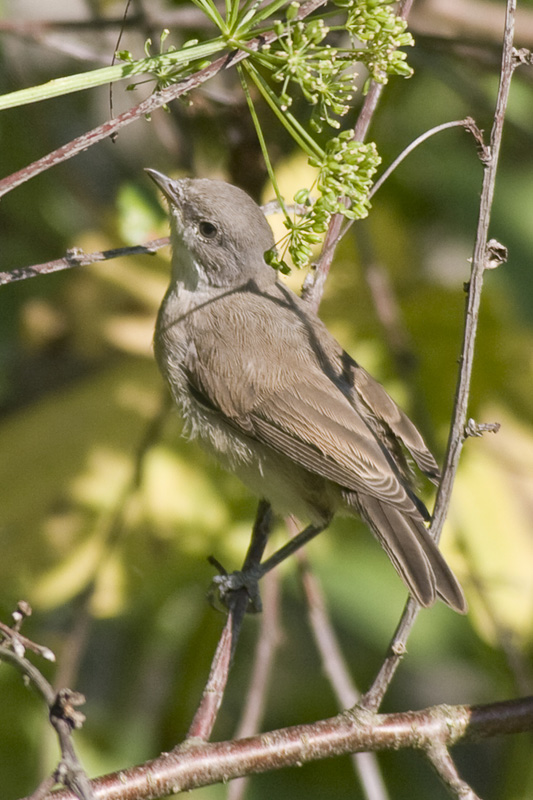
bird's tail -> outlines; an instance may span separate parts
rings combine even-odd
[[[449,606],[460,613],[467,613],[467,604],[462,589],[421,519],[407,514],[393,506],[385,503],[376,498],[359,496],[357,502],[360,514],[370,527],[389,557],[393,565],[411,593],[423,607],[431,606],[438,596]]]

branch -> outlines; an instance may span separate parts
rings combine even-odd
[[[319,306],[336,248],[340,240],[344,217],[340,214],[335,214],[331,218],[319,258],[316,263],[316,268],[309,281],[305,280],[302,295],[312,308],[316,312]],[[353,139],[357,141],[364,141],[384,88],[384,84],[372,81],[371,85],[359,114],[354,130]],[[397,9],[398,16],[406,20],[410,12],[413,0],[401,0]]]
[[[235,607],[230,610],[213,658],[208,679],[204,689],[200,703],[189,728],[187,735],[187,740],[197,740],[208,741],[211,735],[225,691],[229,674],[234,639],[238,636],[237,622],[243,617],[245,611],[240,608],[241,604],[247,605],[247,597],[242,592]]]
[[[31,642],[16,632],[19,641],[15,642],[11,636],[7,637],[10,645],[0,645],[0,660],[10,663],[35,687],[48,707],[50,722],[57,734],[61,753],[61,759],[52,776],[47,777],[32,795],[32,800],[40,800],[46,796],[57,782],[71,789],[71,795],[81,800],[95,800],[89,779],[76,754],[72,740],[72,733],[75,728],[80,728],[85,719],[84,715],[76,710],[76,706],[83,704],[86,700],[81,694],[68,689],[62,689],[56,692],[37,667],[27,660],[19,650],[24,639],[24,647],[37,651],[51,652]],[[3,626],[2,635],[7,636]]]
[[[480,800],[468,784],[463,781],[458,774],[454,763],[446,747],[439,742],[435,742],[432,746],[426,749],[426,755],[440,778],[453,794],[462,800]]]
[[[10,283],[75,267],[84,266],[94,263],[131,255],[153,255],[159,249],[169,244],[169,237],[164,237],[147,242],[143,245],[130,246],[85,254],[79,247],[68,251],[65,257],[59,259],[26,267],[18,268],[10,271],[0,272],[0,286]]]
[[[250,603],[250,599],[247,589],[244,587],[235,591],[228,592],[224,601],[230,611],[214,655],[209,676],[199,705],[187,734],[187,739],[201,739],[207,741],[211,735],[225,691],[233,658],[245,615]],[[260,564],[272,525],[273,515],[269,503],[263,500],[259,502],[249,547],[243,563],[243,571],[255,568]],[[227,574],[223,567],[211,556],[208,560],[217,567],[223,574]],[[217,591],[212,590],[211,595],[213,599]]]
[[[176,84],[154,93],[143,102],[75,139],[0,181],[0,197],[40,173],[79,154],[103,139],[110,137],[122,128],[140,118],[149,115],[158,108],[197,88],[223,70],[227,69],[248,58],[248,52],[237,50],[216,59],[213,63],[191,76]],[[246,49],[256,52],[266,44],[273,42],[279,37],[273,30],[252,39],[246,43]],[[325,3],[327,0],[308,0],[300,6],[295,19],[300,20],[304,19]]]
[[[370,198],[374,196],[379,189],[405,158],[415,149],[421,144],[432,136],[447,129],[455,127],[464,127],[468,130],[477,130],[472,119],[468,117],[466,119],[460,120],[456,120],[441,124],[426,131],[410,143],[388,167],[380,176],[373,185],[369,195]]]
[[[235,735],[237,739],[250,736],[259,730],[266,703],[268,690],[271,680],[275,655],[281,641],[281,634],[279,626],[279,609],[280,579],[279,571],[273,570],[265,576],[262,587],[263,610],[260,623],[261,627],[255,648],[254,660],[249,685],[242,706],[242,716]],[[228,790],[227,800],[241,800],[245,795],[249,780],[249,775],[231,783]]]
[[[437,706],[415,712],[375,715],[360,709],[311,724],[289,727],[245,739],[208,744],[189,741],[171,752],[138,766],[107,775],[90,782],[96,797],[100,800],[153,800],[254,773],[260,773],[340,755],[371,750],[396,750],[402,748],[430,750],[437,741],[448,747],[459,742],[474,741],[506,733],[519,733],[533,730],[533,696],[481,706]],[[46,800],[74,800],[74,795],[66,790],[47,795]]]
[[[0,621],[0,641],[3,639],[7,641],[7,647],[11,649],[17,656],[24,657],[26,650],[30,650],[36,654],[50,661],[55,662],[55,654],[48,647],[40,645],[34,642],[21,634],[20,630],[23,623],[32,613],[32,607],[25,601],[19,601],[16,611],[12,615],[14,621],[11,627]]]
[[[513,46],[514,20],[517,0],[508,0],[505,27],[500,81],[493,126],[489,146],[481,149],[480,156],[485,168],[483,179],[480,207],[468,295],[459,374],[455,397],[453,414],[442,479],[439,487],[430,531],[438,543],[447,514],[460,455],[465,438],[468,404],[484,270],[491,265],[490,259],[493,248],[488,246],[488,233],[503,126],[513,71],[520,62]],[[389,647],[389,652],[372,686],[363,699],[362,704],[366,709],[377,710],[405,651],[407,639],[419,611],[419,605],[410,597]]]
[[[316,645],[322,661],[322,668],[337,698],[339,708],[346,709],[355,705],[360,695],[353,681],[344,657],[333,625],[328,613],[322,587],[313,573],[305,551],[301,550],[296,553],[301,578],[307,602],[309,620]],[[352,754],[352,763],[361,785],[362,792],[367,800],[388,800],[388,794],[380,772],[378,761],[374,753],[370,752]]]

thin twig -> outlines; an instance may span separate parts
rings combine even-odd
[[[262,584],[262,592],[263,610],[261,617],[261,625],[257,641],[249,686],[242,705],[243,711],[242,717],[235,734],[236,740],[252,735],[258,731],[262,720],[276,652],[281,640],[281,633],[279,627],[279,571],[274,570],[267,574]],[[228,789],[227,800],[240,800],[244,795],[249,782],[249,775],[231,782]]]
[[[387,168],[374,183],[368,196],[372,198],[379,189],[405,158],[411,153],[421,144],[432,136],[437,134],[447,129],[455,127],[463,127],[470,128],[473,120],[469,119],[458,120],[452,121],[438,125],[426,131],[410,143]]]
[[[438,490],[432,524],[429,529],[438,543],[447,514],[460,455],[464,441],[477,326],[484,271],[487,265],[487,239],[503,125],[508,99],[512,74],[516,65],[513,41],[516,0],[508,0],[507,5],[501,73],[494,120],[489,147],[483,150],[484,171],[480,207],[468,295],[459,374],[451,426],[442,479]],[[389,647],[389,652],[373,684],[362,700],[362,704],[366,709],[377,710],[405,651],[407,639],[419,611],[419,605],[410,597]]]
[[[7,647],[0,645],[0,660],[11,663],[25,676],[38,691],[49,709],[51,723],[57,733],[61,754],[61,759],[52,777],[45,780],[36,790],[32,796],[34,800],[49,796],[49,790],[57,783],[61,783],[72,791],[72,796],[82,800],[95,800],[91,783],[76,754],[71,736],[73,729],[80,728],[85,716],[74,708],[84,702],[83,696],[68,689],[63,689],[56,693],[51,685],[42,674],[39,669],[26,659]]]
[[[75,139],[0,181],[0,197],[40,173],[79,154],[98,142],[111,136],[123,127],[167,104],[200,86],[223,70],[228,69],[248,58],[248,53],[243,50],[236,50],[219,58],[203,69],[176,84],[154,93],[143,102]],[[269,31],[245,43],[247,50],[257,51],[266,44],[274,42],[279,36],[275,31]],[[304,19],[324,4],[327,0],[308,0],[299,7],[295,20]]]
[[[19,655],[9,648],[4,645],[0,645],[0,661],[9,662],[18,669],[18,671],[28,678],[31,683],[38,691],[49,708],[52,706],[55,700],[55,693],[51,685],[42,674],[39,669],[24,657]]]
[[[247,606],[247,598],[243,593],[238,602],[229,612],[212,661],[210,673],[200,702],[187,733],[187,740],[194,739],[208,741],[211,735],[224,694],[229,673],[234,627],[234,614],[240,616],[240,605]]]
[[[25,650],[29,650],[49,661],[55,661],[55,655],[48,647],[37,644],[20,633],[20,624],[26,617],[31,615],[31,608],[28,603],[23,602],[19,604],[19,609],[24,608],[23,614],[18,610],[13,615],[15,619],[15,623],[12,627],[0,621],[0,640],[5,639],[8,645],[12,648],[14,652],[21,656],[25,656]]]
[[[147,242],[143,245],[138,245],[99,251],[87,254],[77,247],[69,251],[65,257],[40,264],[15,269],[10,271],[0,272],[0,286],[10,283],[75,267],[84,266],[94,263],[131,255],[152,255],[159,249],[169,244],[169,237],[164,237]]]
[[[462,127],[473,135],[478,145],[482,150],[483,144],[483,137],[474,120],[470,117],[464,118],[466,119],[447,122],[434,127],[426,131],[410,143],[385,170],[375,182],[371,188],[369,194],[369,199],[372,199],[376,193],[407,156],[411,154],[415,149],[431,137],[447,129],[455,127]],[[343,224],[338,230],[338,234],[335,243],[335,248],[352,227],[355,221],[346,219],[339,214],[339,222]]]
[[[233,658],[245,615],[250,602],[248,590],[244,587],[230,593],[225,602],[229,610],[228,617],[214,655],[207,683],[204,689],[201,700],[188,732],[187,739],[200,739],[206,741],[210,738],[225,691]],[[250,543],[242,568],[243,572],[256,568],[261,562],[273,518],[271,506],[263,499],[258,506]],[[215,559],[211,557],[210,562],[216,564]]]
[[[54,787],[56,783],[54,776],[50,775],[42,781],[42,782],[36,789],[26,800],[45,800],[46,796],[51,792]]]
[[[89,264],[135,255],[153,255],[160,249],[168,245],[170,241],[169,237],[162,237],[140,245],[128,246],[100,251],[87,254],[80,248],[73,248],[62,258],[42,263],[0,272],[0,286],[19,281],[77,267],[91,265]],[[279,205],[276,201],[260,207],[266,216],[278,213]],[[296,213],[305,213],[305,206],[292,205],[286,207],[290,211]]]
[[[469,785],[464,782],[460,777],[454,763],[446,746],[437,741],[426,749],[425,753],[440,779],[453,795],[462,800],[481,800]]]
[[[273,571],[264,577],[262,596],[263,610],[261,617],[261,626],[258,637],[251,680],[243,707],[243,715],[235,734],[236,738],[243,738],[257,732],[264,712],[267,691],[275,654],[281,640],[279,613],[280,587],[278,571]]]
[[[484,706],[437,706],[414,712],[375,715],[368,712],[344,713],[336,717],[309,724],[290,727],[244,739],[212,743],[186,742],[183,746],[142,765],[103,776],[91,782],[98,800],[153,800],[254,773],[261,773],[344,754],[372,750],[397,750],[404,747],[425,751],[437,740],[448,747],[458,743],[511,733],[530,732],[533,728],[533,696]],[[48,796],[45,800],[74,800],[72,793],[61,791]]]
[[[340,709],[346,709],[355,705],[360,697],[346,663],[334,628],[328,614],[323,592],[318,580],[312,571],[308,558],[304,550],[299,550],[296,555],[307,602],[308,612],[311,628],[321,659],[324,672],[337,698]],[[359,778],[364,796],[369,800],[388,800],[388,793],[383,781],[375,753],[365,752],[351,755],[355,771]]]

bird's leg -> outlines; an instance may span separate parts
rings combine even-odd
[[[257,581],[268,572],[310,541],[327,527],[327,523],[321,526],[311,525],[307,526],[305,529],[291,539],[257,567],[256,573]]]
[[[272,526],[274,516],[270,504],[265,500],[261,500],[259,503],[253,528],[249,547],[243,564],[242,571],[244,572],[260,565]]]
[[[249,609],[258,612],[262,609],[258,585],[259,580],[268,572],[320,533],[327,527],[327,523],[320,526],[314,525],[308,526],[263,562],[259,563],[266,544],[266,535],[263,542],[260,538],[262,534],[258,513],[252,535],[252,540],[242,570],[227,574],[217,576],[213,579],[213,583],[223,604],[227,604],[227,597],[230,592],[243,588],[248,592],[250,599]],[[260,547],[262,543],[261,555],[257,558]],[[254,542],[256,536],[258,541]]]
[[[212,557],[208,560],[218,568],[221,573],[213,579],[212,585],[209,596],[212,601],[215,592],[219,599],[226,607],[230,607],[230,599],[233,592],[244,588],[249,596],[249,611],[260,612],[262,608],[258,585],[258,578],[254,578],[255,572],[259,566],[267,543],[273,520],[273,513],[270,505],[265,499],[259,502],[249,547],[241,570],[228,574],[220,564]]]

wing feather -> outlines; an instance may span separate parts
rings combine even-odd
[[[236,305],[235,298],[219,299],[201,313],[214,315],[192,344],[183,366],[193,397],[241,433],[263,444],[305,469],[340,486],[346,502],[366,520],[410,590],[423,606],[432,605],[437,594],[454,609],[464,612],[466,605],[462,591],[422,521],[427,512],[410,487],[394,450],[402,442],[423,472],[436,481],[439,469],[416,428],[377,382],[348,357],[323,326],[316,337],[313,325],[322,326],[318,320],[308,321],[296,297],[284,309],[285,290],[279,290],[282,298],[242,293]],[[277,319],[271,323],[271,302],[277,303]]]
[[[419,431],[407,416],[396,404],[381,385],[361,367],[354,362],[351,372],[354,388],[372,415],[389,429],[393,434],[408,450],[418,467],[433,483],[438,483],[440,476],[439,468],[432,454],[427,447]]]
[[[203,322],[200,330],[196,321],[193,329],[196,334],[185,364],[188,381],[193,392],[204,397],[206,405],[224,416],[230,425],[290,458],[303,467],[351,491],[367,493],[408,513],[428,514],[405,479],[386,438],[380,436],[372,420],[377,419],[402,440],[429,473],[438,470],[420,435],[381,386],[345,354],[317,317],[312,317],[298,298],[283,287],[277,286],[268,295],[244,286],[238,297],[228,295],[202,308]],[[346,391],[348,372],[353,382],[352,392]]]

